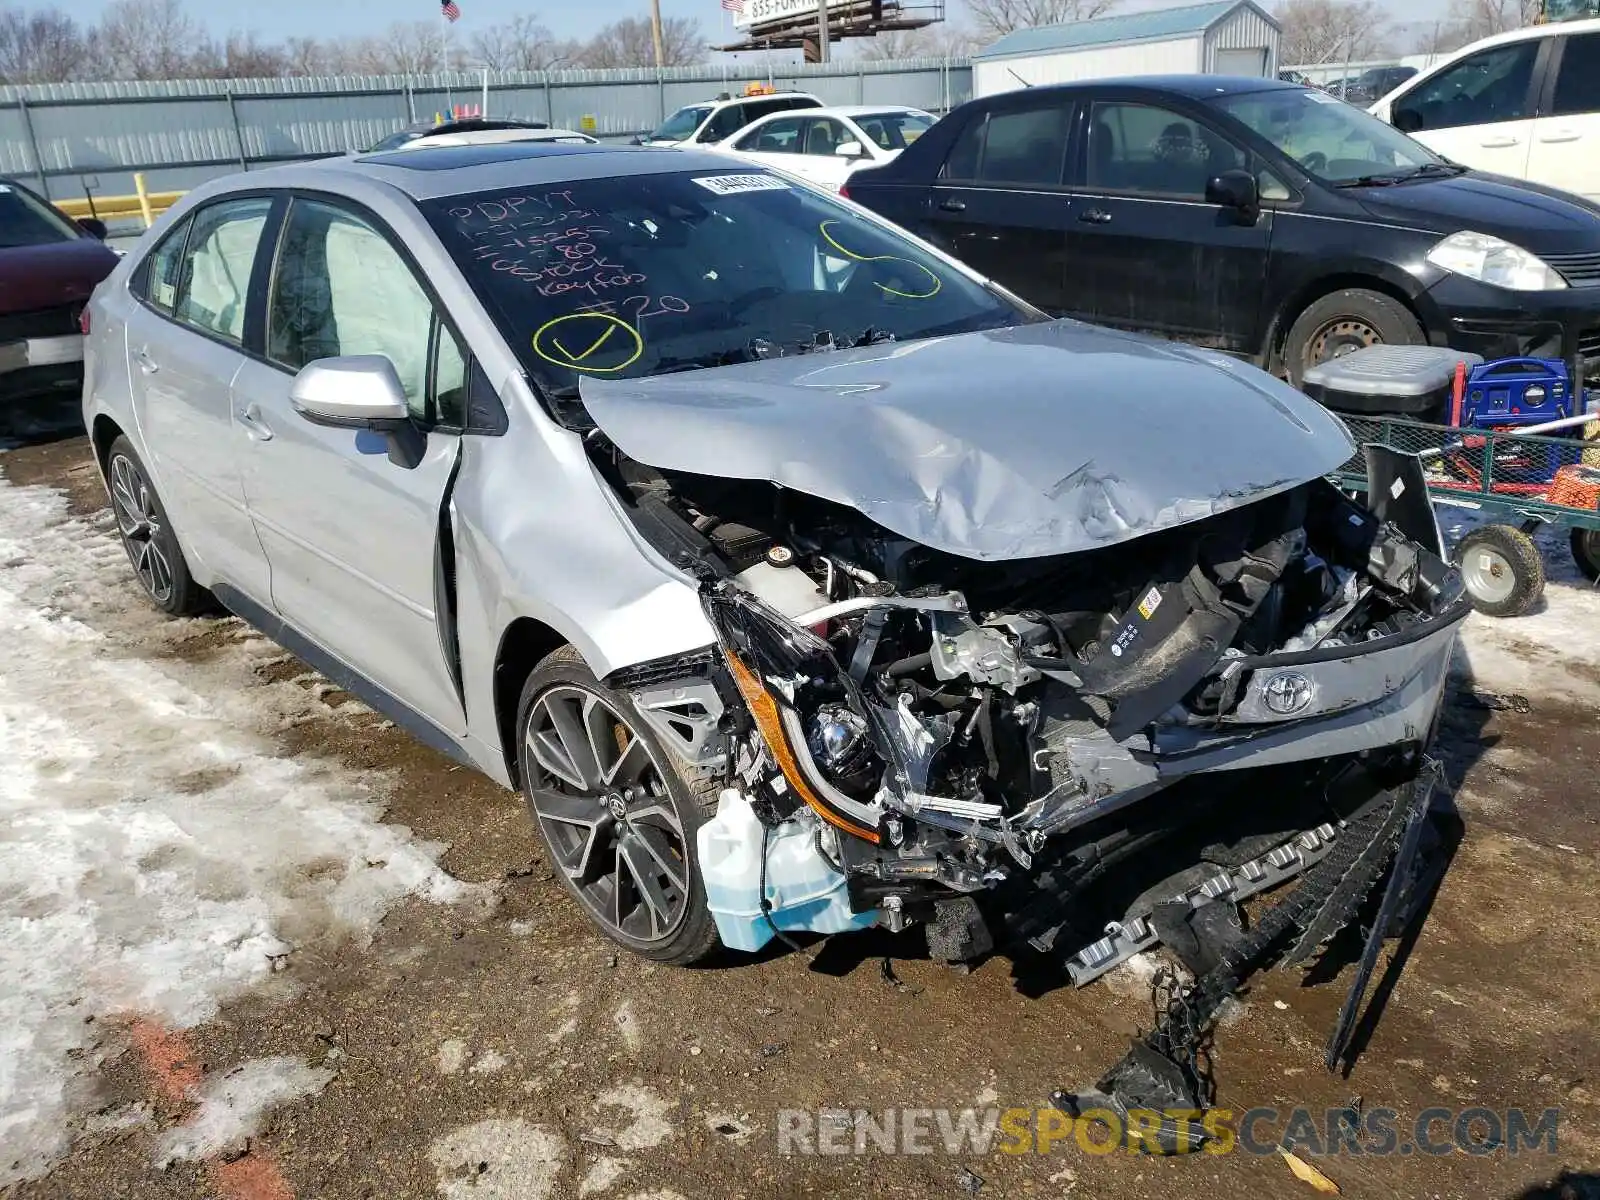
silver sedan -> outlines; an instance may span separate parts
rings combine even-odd
[[[1124,823],[1201,811],[1155,795],[1199,776],[1361,761],[1378,791],[1417,768],[1465,604],[1430,520],[1379,519],[1322,480],[1354,452],[1338,420],[1277,380],[1216,355],[1049,319],[936,251],[834,195],[715,153],[520,143],[382,153],[234,176],[190,192],[99,287],[91,304],[84,414],[137,579],[156,605],[181,616],[221,602],[428,743],[522,792],[567,886],[606,934],[640,954],[678,963],[795,932],[976,917],[942,902],[1037,877],[1039,855],[1076,853]],[[1293,811],[1262,816],[1270,830],[1328,828],[1331,800],[1273,785]]]

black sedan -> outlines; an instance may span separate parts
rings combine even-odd
[[[1317,90],[1274,81],[1196,75],[1030,88],[976,100],[956,109],[891,163],[851,175],[848,196],[913,231],[1052,313],[1194,343],[1239,355],[1299,382],[1308,366],[1377,343],[1446,345],[1488,356],[1560,357],[1591,374],[1600,366],[1600,208],[1566,192],[1473,171],[1444,159],[1382,122]]]

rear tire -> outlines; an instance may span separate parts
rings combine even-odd
[[[1283,350],[1284,367],[1291,383],[1300,388],[1307,369],[1371,345],[1420,345],[1426,342],[1425,332],[1416,316],[1401,302],[1385,294],[1367,289],[1343,289],[1317,299],[1300,314],[1288,331]]]
[[[1600,580],[1600,530],[1576,528],[1571,531],[1570,545],[1573,558],[1581,573],[1592,582]]]
[[[126,435],[115,438],[107,454],[105,473],[112,511],[140,587],[156,607],[173,616],[199,615],[216,605],[209,592],[194,581],[164,508],[146,470]]]
[[[1486,525],[1472,531],[1458,543],[1455,556],[1475,610],[1499,618],[1523,616],[1537,603],[1546,585],[1542,557],[1532,538],[1518,529],[1505,525]]]
[[[517,725],[519,774],[525,801],[548,851],[553,871],[605,936],[644,958],[684,966],[708,957],[721,946],[708,905],[696,847],[698,829],[717,807],[717,781],[698,781],[681,774],[677,761],[638,714],[629,697],[601,684],[575,649],[566,645],[546,657],[529,676],[519,703]]]

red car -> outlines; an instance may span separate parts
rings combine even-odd
[[[118,256],[104,244],[105,225],[97,220],[72,221],[41,197],[13,180],[0,179],[0,404],[25,397],[80,392],[83,378],[83,339],[78,317],[94,288],[117,264]]]

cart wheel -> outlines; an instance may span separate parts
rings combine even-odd
[[[1510,525],[1484,525],[1465,536],[1457,546],[1455,557],[1474,607],[1479,611],[1494,617],[1514,617],[1527,613],[1542,595],[1545,583],[1543,564],[1539,550],[1530,536]]]
[[[1574,528],[1571,533],[1570,545],[1573,557],[1579,569],[1589,581],[1600,581],[1600,530],[1579,528]]]

